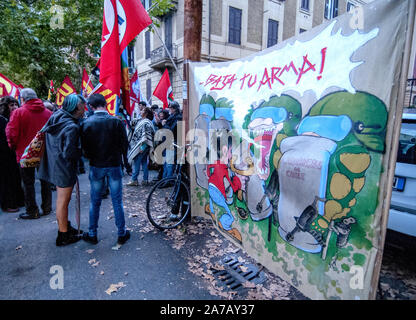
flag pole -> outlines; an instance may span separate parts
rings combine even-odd
[[[90,85],[92,74],[90,74],[89,79],[86,85],[86,91],[88,88],[89,83]]]
[[[91,92],[92,93],[88,94],[88,97],[95,93],[102,85],[100,82]]]

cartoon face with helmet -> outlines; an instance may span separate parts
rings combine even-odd
[[[279,148],[280,143],[285,137],[294,135],[296,125],[300,122],[302,111],[300,103],[295,99],[287,95],[281,96],[273,96],[267,101],[263,101],[257,108],[253,108],[252,112],[247,115],[245,128],[248,129],[250,136],[254,142],[249,152],[250,156],[246,159],[242,159],[239,164],[232,164],[231,168],[239,176],[241,181],[246,176],[246,182],[244,190],[244,201],[252,219],[255,221],[259,221],[269,217],[273,212],[277,212],[278,181],[276,169],[280,153]],[[240,210],[245,204],[236,203]]]
[[[364,188],[366,179],[365,174],[371,163],[370,152],[383,153],[388,112],[385,105],[377,96],[362,92],[351,93],[343,91],[329,94],[315,103],[297,128],[297,136],[285,138],[279,147],[282,154],[279,164],[279,186],[280,190],[278,211],[279,227],[278,231],[282,238],[294,246],[304,251],[323,254],[321,258],[325,259],[330,238],[333,234],[337,236],[336,244],[338,248],[346,245],[352,228],[359,222],[359,212],[354,212],[357,194]]]

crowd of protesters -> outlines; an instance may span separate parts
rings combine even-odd
[[[126,229],[122,196],[123,168],[132,177],[127,186],[147,186],[160,179],[171,176],[173,172],[175,153],[172,148],[163,152],[166,161],[163,165],[154,163],[151,159],[150,155],[161,141],[154,141],[155,133],[162,129],[168,129],[173,132],[175,144],[177,122],[182,119],[179,104],[171,101],[168,109],[160,109],[156,104],[149,108],[146,102],[141,101],[132,113],[131,126],[129,130],[119,118],[109,115],[105,98],[99,94],[93,94],[87,99],[82,95],[72,94],[66,97],[61,108],[47,101],[39,99],[35,91],[26,87],[20,92],[21,107],[16,99],[7,96],[0,99],[0,159],[2,163],[0,177],[0,204],[3,212],[17,212],[24,206],[26,211],[18,216],[22,219],[37,219],[52,212],[52,191],[57,190],[55,210],[58,227],[56,246],[65,246],[82,239],[93,244],[98,243],[97,232],[101,201],[110,192],[112,200],[119,244],[124,244],[130,237],[130,232]],[[68,218],[68,209],[74,187],[77,182],[77,175],[85,173],[84,156],[89,162],[90,200],[88,233],[74,228]],[[22,168],[19,163],[26,148],[41,129],[45,134],[45,149],[38,168]],[[41,191],[41,211],[36,201],[35,178],[40,179]],[[149,165],[158,170],[158,176],[153,181],[149,181]],[[143,171],[143,178],[139,185],[140,171]]]

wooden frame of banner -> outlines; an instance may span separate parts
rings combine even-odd
[[[189,110],[189,103],[190,99],[189,95],[189,84],[190,86],[189,77],[189,60],[187,60],[187,59],[183,61],[183,74],[182,87],[185,80],[187,84],[187,91],[186,98],[184,95],[183,98],[182,112],[183,122],[184,124],[181,129],[182,129],[181,144],[179,145],[185,146],[186,142],[186,136],[189,130],[190,126],[189,119],[190,119]],[[189,163],[185,161],[185,169],[188,176],[189,178],[190,174],[190,170]],[[192,216],[192,211],[191,214]]]
[[[395,168],[398,149],[401,124],[405,95],[409,62],[411,53],[413,34],[415,26],[416,4],[416,0],[409,0],[408,11],[408,16],[405,47],[402,61],[400,79],[397,89],[397,94],[392,96],[395,97],[390,101],[390,105],[396,105],[395,112],[389,112],[389,118],[388,123],[393,123],[392,127],[388,128],[386,141],[390,141],[389,157],[387,163],[387,172],[380,184],[385,186],[379,197],[379,203],[382,203],[382,210],[380,226],[380,233],[376,258],[371,282],[370,299],[376,300],[379,278],[382,262],[389,212],[392,194],[393,180],[395,172]]]

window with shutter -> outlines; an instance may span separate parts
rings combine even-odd
[[[270,19],[268,21],[268,36],[267,47],[270,47],[276,44],[277,44],[278,40],[278,21],[277,21]]]
[[[309,11],[309,0],[301,0],[301,9],[306,10],[304,11]]]
[[[338,0],[325,0],[325,9],[324,16],[326,19],[330,19],[334,18],[338,16]]]
[[[165,44],[170,53],[172,54],[172,15],[170,15],[165,18]]]
[[[241,30],[242,14],[242,10],[237,8],[229,7],[229,43],[237,44],[240,45],[241,43]]]
[[[350,2],[348,2],[347,5],[347,12],[349,12],[353,9],[355,8],[355,4],[354,4]]]

